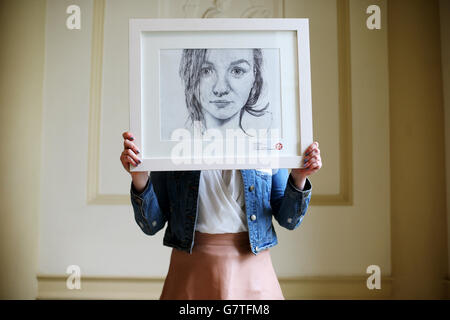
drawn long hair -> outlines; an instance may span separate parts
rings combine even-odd
[[[202,134],[206,128],[206,125],[202,107],[199,100],[200,92],[200,74],[202,66],[206,59],[207,49],[183,49],[182,55],[180,63],[179,73],[185,87],[185,100],[189,116],[187,120],[193,126],[195,121],[200,123],[202,127]],[[263,86],[262,68],[263,60],[262,49],[253,49],[254,66],[253,70],[255,79],[247,100],[246,104],[241,108],[239,116],[239,126],[247,136],[248,134],[242,126],[242,118],[245,112],[257,117],[264,115],[269,105],[269,102],[262,108],[258,109],[257,104],[261,94]]]

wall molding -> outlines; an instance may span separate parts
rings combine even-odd
[[[349,0],[336,0],[337,12],[338,68],[339,116],[340,174],[340,186],[338,195],[330,195],[312,194],[311,199],[311,205],[346,205],[348,206],[353,204],[353,146],[352,134],[353,132],[352,119],[351,76],[350,16]]]
[[[141,278],[111,277],[81,277],[81,290],[70,290],[66,288],[66,283],[67,275],[41,275],[37,277],[38,283],[38,294],[37,299],[154,299],[158,299],[162,290],[164,278]],[[287,300],[328,299],[390,299],[392,296],[392,285],[393,279],[390,277],[382,277],[380,290],[369,290],[366,286],[367,276],[338,276],[334,277],[314,277],[278,278],[284,295]]]
[[[164,278],[132,277],[99,277],[89,276],[81,278],[81,290],[67,290],[66,285],[67,275],[37,275],[38,289],[37,299],[153,299],[158,299],[163,287]],[[280,277],[279,281],[286,300],[330,299],[346,300],[351,299],[394,299],[394,277],[382,277],[380,290],[367,290],[366,285],[367,276],[349,276],[317,277]],[[450,279],[443,279],[442,283],[445,289],[445,295],[442,299],[450,299]]]
[[[339,113],[340,175],[339,194],[312,194],[311,205],[332,206],[343,205],[347,206],[353,204],[353,177],[352,118],[351,83],[350,35],[349,0],[336,0],[337,14],[338,60],[339,86]],[[101,194],[99,190],[100,171],[99,167],[100,163],[101,109],[102,79],[105,6],[105,0],[93,0],[93,7],[91,62],[89,120],[87,182],[87,203],[93,205],[130,205],[130,199],[128,194]],[[282,0],[282,13],[284,17],[285,4]]]
[[[99,193],[99,176],[100,172],[99,168],[100,150],[101,114],[101,102],[103,63],[104,24],[105,6],[105,0],[93,0],[93,7],[92,35],[91,50],[91,62],[90,85],[89,115],[88,150],[87,175],[87,204],[118,204],[118,201],[128,203],[125,196],[119,195],[103,195]]]

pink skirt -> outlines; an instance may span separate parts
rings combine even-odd
[[[281,300],[285,300],[273,267],[270,254],[268,249],[262,251],[255,255],[250,251],[249,236],[248,232],[216,234],[201,233],[195,230],[195,238],[192,254],[173,248],[168,272],[160,298],[162,300]]]

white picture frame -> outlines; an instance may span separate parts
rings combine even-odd
[[[136,167],[130,166],[131,171],[159,171],[225,169],[298,168],[302,166],[302,154],[313,141],[309,33],[309,19],[129,19],[129,77],[130,128],[142,162]]]

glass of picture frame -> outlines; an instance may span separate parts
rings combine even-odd
[[[129,66],[130,130],[134,135],[134,142],[141,152],[142,162],[138,167],[130,167],[130,171],[154,171],[270,168],[298,168],[302,166],[302,153],[313,141],[309,33],[309,19],[129,19]]]

